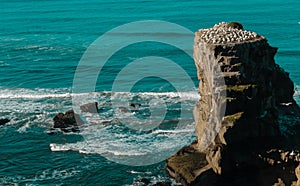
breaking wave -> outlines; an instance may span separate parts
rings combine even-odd
[[[81,115],[86,123],[80,130],[79,135],[85,139],[74,143],[50,143],[49,147],[51,151],[73,151],[84,154],[98,154],[116,162],[131,165],[139,165],[150,164],[161,161],[174,153],[182,147],[192,142],[194,138],[194,123],[192,113],[193,107],[200,97],[196,91],[184,92],[111,92],[99,92],[72,94],[70,89],[8,89],[2,88],[0,91],[0,103],[2,106],[0,109],[0,118],[7,117],[11,119],[10,123],[18,126],[17,132],[22,133],[30,131],[33,126],[43,127],[48,131],[53,125],[52,119],[57,112],[64,112],[73,108],[72,99],[80,99],[80,105],[94,101],[98,102],[100,110],[98,114],[87,114]],[[147,130],[137,130],[121,122],[123,119],[131,124],[137,120],[130,120],[130,117],[137,117],[141,119],[134,125],[150,125],[151,120],[149,120],[152,111],[161,108],[162,103],[166,108],[166,113],[161,124]],[[140,104],[140,108],[132,108],[127,104],[131,102]],[[119,112],[118,107],[126,107],[128,112]],[[111,104],[112,99],[118,100],[116,105]]]

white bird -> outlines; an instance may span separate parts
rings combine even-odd
[[[294,156],[295,154],[295,152],[293,150],[290,154],[290,156]]]
[[[293,102],[287,102],[289,103],[280,103],[280,105],[288,106],[293,104],[291,103]]]

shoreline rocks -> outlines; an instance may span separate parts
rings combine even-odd
[[[54,124],[54,128],[58,128],[62,130],[64,132],[78,132],[78,126],[80,126],[84,123],[78,114],[77,114],[72,110],[70,110],[64,113],[59,113],[53,118]]]
[[[2,119],[0,119],[0,126],[3,125],[8,124],[6,123],[10,122],[10,120],[6,118]]]
[[[196,129],[196,142],[180,150],[174,155],[167,159],[166,169],[171,176],[184,185],[274,185],[278,184],[293,185],[299,183],[299,155],[300,141],[299,137],[300,131],[300,109],[293,98],[294,90],[294,85],[289,76],[273,59],[278,49],[270,46],[265,38],[253,32],[242,30],[243,26],[238,23],[219,23],[212,28],[199,30],[195,35],[194,46],[194,58],[198,73],[199,85],[199,91],[201,98],[194,108],[194,114]],[[216,73],[216,69],[220,69],[221,75]],[[224,108],[224,117],[221,112]],[[226,96],[222,98],[221,93]]]
[[[98,103],[96,102],[92,102],[94,103],[88,103],[80,106],[80,110],[83,112],[94,113],[98,113],[99,111],[98,107]]]
[[[55,129],[59,129],[64,132],[79,132],[79,128],[78,127],[84,124],[84,122],[81,118],[79,114],[75,113],[74,110],[69,110],[64,113],[58,113],[53,119],[54,125],[52,130],[50,130],[49,134],[53,134],[55,133],[53,129]],[[96,102],[91,102],[93,103],[88,103],[80,106],[80,110],[83,112],[90,113],[94,114],[99,112],[98,105],[98,103]]]

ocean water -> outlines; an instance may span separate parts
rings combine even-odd
[[[296,0],[253,1],[177,1],[127,0],[115,1],[91,0],[87,2],[76,0],[65,1],[57,0],[22,1],[18,0],[0,0],[0,118],[8,118],[12,120],[0,128],[0,185],[143,185],[137,181],[142,178],[147,178],[153,183],[161,181],[170,181],[175,184],[164,171],[165,158],[175,150],[192,142],[195,136],[192,110],[199,97],[196,91],[197,79],[193,59],[181,50],[173,46],[157,42],[139,42],[125,47],[114,53],[98,75],[94,92],[78,93],[72,91],[74,76],[80,60],[86,50],[97,38],[118,26],[136,21],[159,20],[177,24],[194,32],[201,28],[206,28],[223,21],[237,21],[242,23],[245,29],[254,31],[265,36],[271,45],[279,48],[275,61],[288,72],[295,84],[295,99],[300,102],[300,70],[299,66],[300,52],[300,2]],[[194,89],[185,88],[185,83],[179,82],[180,90],[170,82],[160,77],[145,77],[136,82],[129,91],[113,91],[114,80],[126,66],[135,60],[148,56],[158,56],[172,60],[185,71],[194,84]],[[79,97],[82,104],[91,101],[97,101],[102,109],[98,115],[86,114],[82,117],[86,123],[79,133],[64,134],[59,132],[49,135],[53,123],[52,119],[56,113],[72,109],[73,97]],[[150,117],[152,111],[162,111],[166,111],[161,125],[153,127],[149,130],[130,130],[133,128],[156,119]],[[128,105],[128,101],[141,103],[141,108],[124,114],[118,112],[119,107]],[[164,75],[169,70],[158,65],[151,70]],[[185,37],[171,32],[163,37]],[[192,40],[186,40],[186,44],[192,50]],[[127,120],[128,125],[119,125],[122,120]],[[131,120],[133,115],[141,120]],[[129,72],[139,73],[133,69]],[[112,97],[116,101],[112,105]],[[178,125],[180,120],[182,125]]]

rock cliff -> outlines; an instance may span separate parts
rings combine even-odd
[[[199,84],[199,91],[201,98],[194,108],[194,114],[197,139],[193,144],[180,150],[174,155],[168,158],[166,168],[169,174],[184,185],[290,185],[300,185],[300,173],[300,153],[296,150],[300,148],[299,128],[300,109],[293,98],[294,90],[294,85],[289,76],[273,59],[278,49],[270,46],[264,37],[253,32],[243,30],[243,26],[239,23],[220,23],[211,28],[199,30],[195,35],[194,46],[194,59],[198,74]]]

